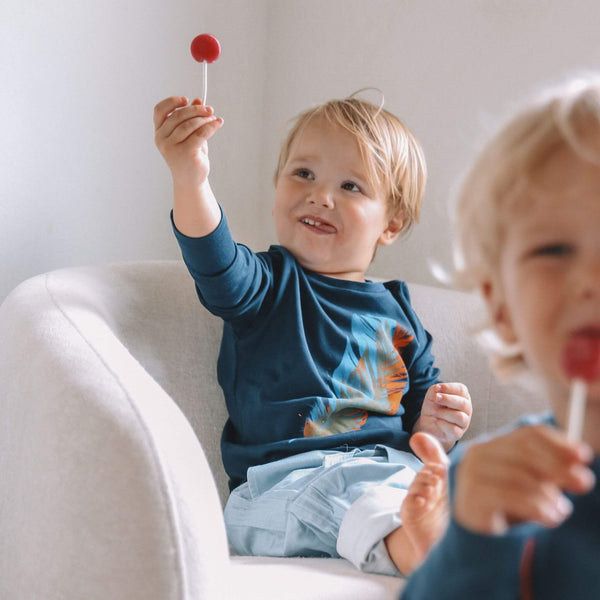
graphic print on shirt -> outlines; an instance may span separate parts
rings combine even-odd
[[[348,340],[341,362],[332,375],[332,381],[335,398],[324,398],[313,407],[304,427],[304,437],[314,437],[332,435],[360,429],[366,421],[369,412],[392,415],[397,413],[408,379],[408,373],[401,354],[401,349],[407,346],[413,339],[413,335],[397,323],[389,319],[366,315],[353,315],[351,326],[352,339]]]

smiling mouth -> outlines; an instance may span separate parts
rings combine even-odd
[[[312,230],[319,233],[329,234],[336,233],[337,229],[329,223],[308,217],[304,217],[300,219],[300,222],[307,226]]]

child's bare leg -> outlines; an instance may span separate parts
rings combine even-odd
[[[430,549],[442,535],[447,525],[449,516],[447,489],[447,476],[448,460],[446,454],[437,442],[425,434],[415,434],[411,440],[411,446],[417,455],[426,464],[416,476],[400,509],[402,525],[386,537],[385,542],[390,557],[400,571],[406,575],[419,566],[427,555]]]
[[[404,526],[400,526],[385,537],[385,542],[386,548],[390,558],[402,575],[408,576],[418,565],[415,551],[411,540],[408,536]]]

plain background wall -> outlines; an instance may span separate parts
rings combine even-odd
[[[244,226],[246,242],[259,244],[260,220],[251,200],[258,196],[260,149],[263,139],[263,96],[265,87],[266,3],[262,1],[226,0],[62,0],[56,3],[39,0],[0,0],[0,301],[15,285],[29,276],[59,267],[119,260],[179,258],[169,223],[171,185],[169,172],[155,147],[152,114],[155,103],[171,94],[201,95],[201,66],[190,57],[189,46],[194,36],[204,31],[215,31],[224,47],[222,57],[209,71],[209,98],[228,122],[228,130],[215,149],[214,178],[221,196],[232,197],[242,191],[246,197],[237,222]]]
[[[292,116],[310,105],[372,85],[384,90],[386,107],[399,115],[419,137],[425,149],[430,175],[421,224],[405,239],[379,253],[371,274],[434,283],[427,261],[433,260],[450,265],[449,199],[458,180],[482,140],[506,110],[540,86],[560,80],[569,72],[600,67],[599,6],[596,0],[272,0],[128,0],[62,0],[59,4],[33,0],[3,0],[0,6],[0,140],[0,301],[20,280],[62,266],[139,259],[168,259],[180,257],[169,227],[170,175],[153,143],[152,108],[157,101],[170,94],[201,94],[201,67],[190,58],[189,43],[197,33],[212,32],[222,41],[222,57],[209,67],[208,100],[225,119],[225,126],[211,142],[212,184],[238,240],[260,251],[276,241],[271,222],[272,176],[279,145]]]

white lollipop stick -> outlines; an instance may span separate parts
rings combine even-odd
[[[586,384],[584,380],[576,377],[572,382],[569,402],[567,426],[567,439],[572,442],[576,442],[581,441],[582,437],[585,412],[586,402]]]
[[[207,73],[208,69],[206,61],[202,61],[201,63],[202,67],[203,83],[203,87],[202,104],[206,106],[207,90]]]

